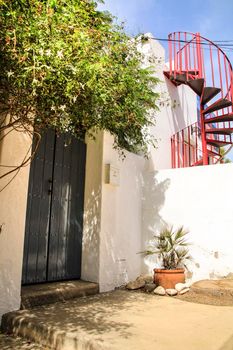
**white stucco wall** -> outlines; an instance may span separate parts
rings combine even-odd
[[[189,276],[194,281],[203,279],[224,277],[233,272],[233,256],[232,252],[233,240],[233,208],[232,204],[233,192],[233,164],[223,164],[217,165],[197,167],[181,169],[163,170],[156,172],[147,172],[145,176],[148,180],[145,184],[143,203],[143,243],[144,247],[151,238],[154,232],[157,232],[165,224],[173,225],[175,228],[182,225],[190,231],[189,235],[189,239],[192,244],[190,250],[194,262],[189,263]],[[155,260],[153,259],[145,259],[144,269],[146,268],[150,270],[155,266]]]
[[[119,170],[119,186],[114,186],[110,184],[106,184],[106,178],[103,176],[101,226],[100,247],[100,277],[99,282],[101,291],[111,290],[123,284],[129,280],[136,278],[140,272],[141,268],[141,257],[137,254],[140,250],[141,246],[141,222],[142,204],[141,200],[142,196],[142,172],[145,161],[143,157],[130,153],[126,152],[126,159],[122,160],[117,151],[112,149],[113,137],[106,133],[104,134],[103,163],[103,174],[107,164],[111,164]]]
[[[86,140],[87,147],[86,160],[85,187],[84,210],[83,235],[82,244],[82,255],[81,278],[88,281],[99,282],[100,249],[101,216],[102,191],[103,173],[102,175],[103,153],[103,132],[99,132],[94,140],[87,137]]]
[[[26,210],[28,181],[29,175],[29,166],[21,169],[17,176],[13,180],[0,194],[0,224],[1,228],[0,237],[0,321],[2,315],[6,312],[18,309],[20,305],[21,279],[22,269],[23,253],[24,233]],[[0,164],[9,166],[21,164],[31,144],[31,138],[25,133],[12,132],[0,143]],[[11,180],[14,175],[13,173],[0,181],[0,190]],[[0,174],[4,174],[8,168],[0,167]]]
[[[157,149],[151,149],[151,165],[155,171],[155,169],[162,169],[171,168],[171,137],[172,135],[197,121],[197,100],[196,95],[188,86],[182,85],[177,87],[166,78],[163,73],[168,67],[165,62],[165,50],[159,42],[150,38],[148,42],[143,43],[142,47],[139,46],[140,51],[145,55],[145,60],[144,65],[154,67],[155,75],[161,82],[156,86],[155,91],[159,93],[160,97],[158,101],[159,111],[154,112],[155,123],[155,127],[151,128],[151,133],[157,138]],[[152,37],[154,36],[150,33],[145,36]]]

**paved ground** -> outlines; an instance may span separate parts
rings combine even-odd
[[[142,293],[119,290],[114,292],[88,297],[36,308],[29,311],[23,310],[11,315],[10,319],[13,325],[14,330],[43,344],[45,350],[48,343],[53,349],[63,350],[153,350],[233,350],[233,307],[203,305],[183,301],[170,297],[161,297]],[[11,348],[0,347],[1,350],[7,350]]]

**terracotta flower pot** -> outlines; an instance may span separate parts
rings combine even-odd
[[[174,289],[176,284],[179,283],[184,283],[185,281],[184,269],[183,268],[180,268],[171,270],[161,269],[154,269],[154,282],[157,286],[161,286],[165,288],[166,289],[170,289],[170,288]]]

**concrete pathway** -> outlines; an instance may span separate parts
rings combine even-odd
[[[29,310],[23,310],[9,314],[3,321],[4,329],[29,338],[44,346],[49,346],[53,349],[64,350],[155,350],[233,350],[233,307],[217,306],[189,303],[170,297],[161,297],[143,293],[118,290],[114,292],[102,294],[45,306]]]

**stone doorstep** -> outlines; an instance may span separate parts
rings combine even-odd
[[[25,286],[22,287],[21,296],[21,309],[28,309],[39,306],[54,303],[56,302],[69,300],[75,298],[97,294],[99,292],[99,288],[98,284],[79,280],[73,281],[57,282]]]

